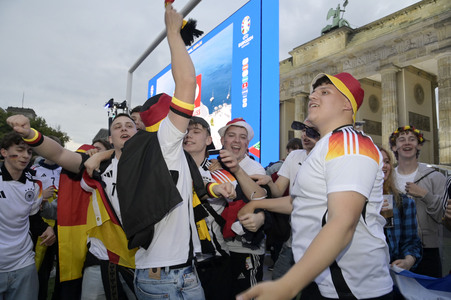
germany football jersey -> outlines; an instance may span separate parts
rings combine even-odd
[[[41,182],[33,179],[29,170],[24,171],[19,180],[14,180],[3,164],[0,169],[0,252],[0,272],[4,272],[11,271],[23,268],[34,263],[33,243],[29,233],[29,216],[37,213],[39,209],[42,198],[42,187]]]

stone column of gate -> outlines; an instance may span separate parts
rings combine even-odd
[[[450,165],[451,163],[451,52],[444,53],[437,56],[438,74],[437,78],[438,84],[439,117],[439,128],[440,126],[439,135],[439,163]]]
[[[303,122],[307,116],[306,111],[306,109],[308,101],[308,95],[303,93],[302,93],[295,96],[295,109],[294,120],[297,121]],[[294,137],[297,138],[301,138],[301,133],[299,130],[295,130],[294,133]]]
[[[385,67],[381,70],[381,79],[382,101],[382,143],[383,147],[389,150],[389,138],[391,134],[398,126],[398,108],[397,89],[397,85],[396,74],[400,69],[392,65]]]

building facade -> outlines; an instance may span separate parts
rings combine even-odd
[[[349,72],[359,80],[365,92],[364,101],[356,117],[356,121],[364,121],[363,130],[372,137],[376,144],[388,147],[389,136],[398,126],[413,125],[423,132],[426,140],[420,156],[420,161],[429,163],[451,165],[451,0],[424,0],[406,8],[359,28],[340,27],[294,49],[290,53],[291,57],[280,63],[280,149],[281,157],[285,156],[285,146],[290,137],[299,137],[299,133],[292,131],[290,125],[293,120],[302,121],[307,117],[307,107],[310,82],[317,73],[335,74],[341,72]]]

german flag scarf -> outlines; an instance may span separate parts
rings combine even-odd
[[[60,282],[81,278],[83,266],[87,250],[87,240],[88,236],[97,238],[102,241],[107,249],[109,258],[111,262],[125,267],[131,268],[135,267],[134,255],[138,248],[128,250],[127,246],[128,242],[120,224],[106,196],[103,188],[100,182],[89,177],[85,170],[81,182],[70,178],[63,172],[60,177],[59,200],[57,212],[58,220],[59,253],[60,265]]]

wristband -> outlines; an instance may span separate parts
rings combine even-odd
[[[264,189],[266,194],[265,195],[265,196],[257,198],[255,198],[253,197],[256,192],[255,191],[251,194],[250,198],[251,202],[253,200],[262,200],[266,198],[267,197],[267,193],[266,189]]]
[[[178,98],[172,97],[172,101],[170,105],[170,110],[178,115],[189,119],[192,115],[194,110],[194,104],[190,104],[177,99]]]
[[[34,147],[38,146],[43,143],[44,137],[40,132],[39,132],[33,128],[30,129],[34,132],[34,136],[30,139],[28,139],[22,138],[24,142],[28,144],[29,146]]]
[[[219,185],[218,183],[208,183],[207,186],[207,192],[209,195],[210,196],[216,198],[220,198],[220,196],[216,195],[213,191],[213,187]]]

